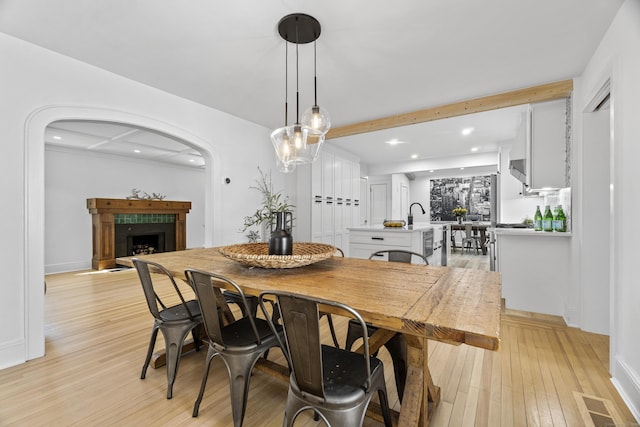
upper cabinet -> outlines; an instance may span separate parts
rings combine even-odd
[[[555,188],[563,188],[567,186],[566,172],[567,158],[567,99],[561,99],[531,105],[531,124],[530,169],[529,185],[532,189]]]
[[[567,187],[567,157],[568,135],[567,99],[563,99],[531,104],[527,112],[523,116],[518,134],[511,149],[509,167],[511,174],[517,178],[527,186],[529,190],[556,189]]]

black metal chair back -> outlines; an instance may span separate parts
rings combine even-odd
[[[428,258],[421,254],[412,251],[402,250],[397,249],[395,250],[382,250],[374,252],[370,255],[369,259],[372,259],[386,255],[388,256],[387,260],[393,262],[397,262],[412,263],[413,258],[417,258],[423,261],[428,266]]]
[[[226,364],[229,376],[230,389],[234,426],[238,427],[242,425],[246,407],[252,370],[257,360],[271,348],[279,345],[280,341],[265,320],[253,316],[252,311],[242,290],[233,280],[218,274],[191,269],[185,271],[185,275],[196,293],[202,314],[206,332],[209,339],[209,346],[200,391],[195,403],[192,416],[196,418],[204,394],[211,362],[218,355]],[[241,306],[242,318],[228,320],[223,314],[229,309],[222,289],[230,289],[239,297],[234,300]]]
[[[196,300],[186,300],[169,271],[161,265],[157,263],[140,259],[134,257],[133,262],[141,282],[148,308],[154,319],[154,323],[145,362],[143,366],[140,379],[144,379],[153,353],[158,331],[162,331],[165,343],[167,378],[168,382],[167,399],[172,399],[172,389],[178,369],[183,345],[187,335],[191,332],[198,351],[200,347],[200,327],[202,320],[200,309]],[[165,302],[158,296],[151,273],[160,273],[170,282],[180,303],[172,305]]]
[[[260,303],[266,315],[265,302],[275,299],[284,331],[284,342],[282,346],[292,371],[290,385],[283,426],[292,426],[297,416],[304,410],[311,409],[329,426],[355,426],[362,425],[367,406],[377,390],[386,426],[391,426],[391,421],[386,391],[383,365],[379,359],[370,357],[368,346],[368,334],[364,334],[364,355],[321,344],[319,321],[320,306],[329,307],[357,321],[363,329],[367,331],[366,323],[357,312],[345,304],[281,291],[268,291],[260,294]],[[272,328],[277,328],[272,319],[266,316]]]

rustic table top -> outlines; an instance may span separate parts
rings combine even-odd
[[[457,344],[462,343],[491,350],[498,350],[500,341],[501,275],[496,272],[457,268],[417,265],[351,258],[333,257],[308,266],[290,269],[266,269],[249,267],[222,256],[217,248],[205,248],[145,255],[139,257],[163,264],[175,277],[184,278],[184,270],[188,268],[199,269],[224,275],[236,281],[246,293],[256,295],[265,290],[283,290],[343,302],[358,311],[367,322],[379,327],[421,337]],[[132,266],[132,257],[117,258],[117,264]]]

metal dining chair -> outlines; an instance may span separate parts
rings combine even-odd
[[[219,356],[225,363],[229,377],[232,412],[235,427],[242,427],[248,396],[251,374],[254,366],[258,359],[271,348],[281,345],[279,340],[267,321],[253,316],[245,295],[238,285],[232,280],[220,275],[203,271],[188,269],[185,274],[190,284],[194,288],[201,311],[204,325],[209,344],[200,391],[195,403],[192,415],[197,418],[199,409],[205,390],[211,363],[214,357]],[[223,288],[231,288],[239,297],[244,308],[242,318],[223,325],[222,318],[218,313],[226,310],[226,303]]]
[[[312,410],[321,418],[327,426],[362,426],[368,405],[377,391],[384,421],[386,427],[392,427],[385,382],[383,364],[377,357],[370,357],[368,346],[368,334],[364,333],[365,339],[364,354],[357,353],[326,345],[321,344],[319,325],[319,306],[329,306],[358,322],[363,330],[367,332],[367,326],[361,316],[352,308],[342,303],[281,291],[266,291],[260,294],[260,304],[273,330],[277,332],[279,327],[267,313],[264,303],[275,299],[284,331],[284,342],[280,345],[283,349],[291,370],[289,389],[285,411],[283,427],[291,427],[299,414],[306,410]]]
[[[479,238],[477,234],[477,225],[474,234],[473,224],[467,223],[465,226],[465,234],[463,238],[462,244],[463,252],[465,247],[469,252],[473,244],[476,254],[478,254],[479,246]]]
[[[369,260],[379,258],[386,257],[388,261],[394,262],[398,262],[411,263],[416,259],[421,261],[428,266],[428,261],[427,257],[419,253],[405,250],[394,249],[396,250],[380,250],[373,253],[369,256]]]
[[[154,319],[152,331],[147,353],[140,378],[144,379],[151,360],[157,337],[158,331],[162,332],[165,343],[167,379],[168,384],[167,399],[172,399],[172,390],[178,370],[183,344],[188,334],[192,333],[197,352],[201,346],[200,331],[202,320],[200,308],[196,300],[186,300],[182,294],[171,274],[161,265],[157,263],[135,258],[132,261],[138,273],[149,310]],[[174,305],[166,305],[157,294],[151,274],[152,271],[164,275],[171,284],[181,303]]]

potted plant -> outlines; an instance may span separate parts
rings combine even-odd
[[[455,216],[456,216],[458,223],[461,223],[462,221],[462,217],[467,214],[467,209],[462,207],[460,207],[458,206],[452,210],[452,214]]]
[[[256,180],[256,185],[248,188],[259,191],[262,196],[262,203],[252,215],[244,217],[242,232],[252,227],[257,226],[261,228],[261,236],[263,241],[268,241],[272,223],[275,218],[277,212],[290,212],[296,207],[289,202],[289,197],[282,195],[280,191],[274,191],[271,176],[271,171],[265,173],[258,167],[260,178]],[[248,236],[252,240],[258,240],[255,231],[251,231]]]

